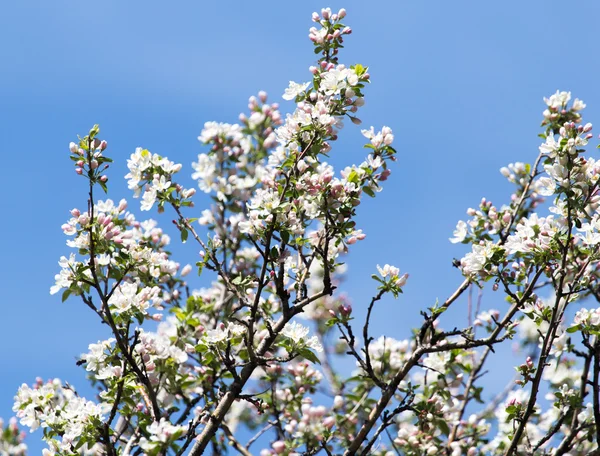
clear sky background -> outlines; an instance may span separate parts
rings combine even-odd
[[[359,225],[368,235],[348,256],[349,279],[343,289],[351,295],[359,318],[376,286],[369,277],[377,264],[391,263],[412,274],[400,300],[386,300],[377,307],[374,332],[403,339],[420,319],[418,310],[446,298],[462,280],[458,271],[450,266],[453,257],[461,258],[465,248],[448,243],[457,220],[484,195],[498,205],[506,203],[511,189],[497,169],[511,162],[535,160],[544,96],[566,89],[589,104],[583,117],[591,122],[600,115],[597,21],[600,11],[598,2],[530,1],[526,2],[396,1],[226,1],[18,0],[0,5],[0,239],[2,243],[0,274],[0,417],[11,417],[12,398],[21,382],[33,383],[36,376],[66,379],[85,395],[90,393],[83,371],[75,366],[75,359],[91,343],[108,336],[92,313],[75,299],[61,304],[59,295],[49,296],[59,257],[69,253],[60,227],[74,206],[85,208],[85,180],[74,175],[67,144],[98,122],[116,163],[110,174],[111,198],[127,197],[139,215],[139,201],[132,201],[124,180],[126,158],[139,145],[182,163],[187,180],[201,147],[197,139],[205,120],[236,121],[249,96],[263,89],[288,112],[293,106],[280,98],[289,81],[309,81],[314,55],[307,37],[311,13],[325,6],[348,9],[347,24],[354,28],[339,61],[369,65],[373,83],[366,91],[366,106],[359,112],[365,126],[390,125],[396,134],[398,158],[383,192],[359,207]],[[365,155],[360,129],[348,123],[330,157],[337,168],[362,161]],[[182,264],[194,261],[197,248],[174,247]],[[486,291],[483,306],[504,309],[501,296]],[[466,301],[461,301],[449,326],[466,323]],[[39,432],[27,439],[33,455],[41,452]],[[488,381],[499,388],[512,374],[506,370]],[[188,216],[195,216],[208,204],[204,195]],[[158,218],[170,230],[170,214]],[[511,357],[510,350],[498,356]]]

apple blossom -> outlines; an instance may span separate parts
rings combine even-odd
[[[370,77],[367,67],[340,63],[340,50],[351,29],[341,22],[347,11],[326,8],[312,15],[314,26],[309,33],[318,61],[309,67],[307,83],[290,82],[282,98],[294,104],[287,115],[262,91],[248,99],[248,110],[239,116],[239,123],[206,122],[198,137],[202,150],[192,164],[192,180],[211,201],[209,208],[194,209],[195,190],[178,183],[182,165],[140,146],[128,158],[127,182],[142,211],[172,212],[172,225],[185,245],[196,243],[194,265],[181,266],[171,254],[172,237],[153,220],[138,220],[126,200],[97,199],[95,188],[108,193],[109,148],[97,125],[68,148],[77,173],[88,179],[88,204],[71,210],[61,228],[73,253],[61,257],[51,294],[61,291],[63,300],[77,296],[111,335],[90,345],[77,361],[98,389],[96,401],[81,398],[70,385],[57,380],[20,386],[13,409],[22,426],[44,429],[45,455],[218,454],[370,454],[445,455],[592,454],[599,445],[600,389],[600,309],[586,303],[600,299],[600,163],[586,152],[593,125],[582,122],[583,102],[560,90],[544,100],[542,143],[535,163],[514,162],[499,170],[513,188],[502,205],[482,197],[457,224],[450,242],[469,247],[454,264],[464,279],[447,299],[421,308],[422,321],[408,334],[375,335],[372,323],[378,317],[380,301],[401,295],[409,276],[393,265],[376,266],[376,287],[367,303],[355,302],[339,291],[343,286],[346,255],[367,236],[356,217],[362,206],[382,190],[396,153],[394,132],[388,127],[362,129],[368,151],[357,163],[336,168],[325,154],[338,154],[337,141],[346,125],[361,122],[355,115],[363,105]],[[514,339],[516,376],[499,395],[488,395],[484,373],[496,364],[495,347]],[[465,306],[467,326],[448,326],[447,311],[464,295],[476,289],[496,291]],[[26,454],[22,434],[14,421],[0,428],[0,454]],[[192,270],[211,278],[195,289]],[[343,372],[344,356],[353,359],[354,373]]]

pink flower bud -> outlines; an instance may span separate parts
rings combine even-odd
[[[78,153],[78,145],[76,143],[72,142],[69,144],[69,148],[71,152],[75,154]]]
[[[323,424],[325,428],[330,429],[335,425],[335,418],[330,416],[323,420]]]
[[[272,447],[276,454],[282,454],[285,450],[285,446],[286,448],[285,442],[280,440],[281,441],[277,441],[272,444]]]
[[[337,409],[341,408],[344,404],[344,400],[342,396],[338,395],[336,396],[335,397],[333,403],[333,409]]]
[[[107,147],[107,141],[103,140],[100,143],[100,147],[99,145],[100,150],[105,150]]]
[[[391,172],[391,170],[387,169],[380,173],[379,180],[382,181],[386,181],[389,176],[390,176]]]
[[[192,266],[188,264],[181,270],[180,276],[184,277],[190,273],[192,269]]]
[[[196,193],[196,189],[192,188],[185,190],[182,191],[182,196],[187,199],[188,198],[192,197]]]
[[[105,182],[107,182],[108,178],[106,175],[102,175],[100,178],[100,181]]]
[[[349,304],[341,305],[338,308],[338,309],[342,315],[347,316],[351,314],[352,310],[352,306],[348,303]]]
[[[83,171],[83,169],[81,168],[76,168],[75,171],[78,175],[82,175]]]
[[[80,215],[80,211],[76,208],[75,208],[70,211],[70,212],[73,217],[79,217]]]
[[[341,8],[338,13],[338,17],[341,19],[342,19],[346,16],[347,12],[344,8]]]
[[[409,276],[409,275],[407,272],[400,277],[395,281],[396,286],[401,287],[405,285]]]

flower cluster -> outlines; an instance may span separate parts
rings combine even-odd
[[[583,308],[578,310],[573,320],[573,325],[569,328],[569,332],[573,332],[576,330],[580,330],[586,333],[595,334],[600,330],[600,308],[588,310],[588,309]]]
[[[139,446],[150,455],[160,454],[160,451],[164,449],[167,444],[176,440],[185,432],[187,426],[180,426],[174,425],[164,418],[163,418],[158,422],[153,422],[147,429],[149,436],[140,438]]]
[[[397,267],[386,264],[383,268],[378,265],[376,266],[381,277],[374,275],[371,277],[382,284],[382,285],[378,288],[384,292],[390,292],[397,297],[399,293],[402,293],[402,289],[408,280],[409,274],[407,273],[400,275],[400,271]]]
[[[50,450],[56,452],[61,451],[71,455],[72,448],[86,444],[90,449],[98,440],[98,424],[102,421],[105,411],[102,406],[79,396],[70,386],[63,386],[61,381],[57,379],[44,383],[40,379],[33,387],[23,384],[19,389],[15,398],[14,410],[22,425],[30,427],[32,431],[41,426],[46,429],[44,438],[50,446]]]
[[[84,175],[93,183],[98,184],[106,193],[107,189],[106,184],[108,180],[108,176],[104,172],[108,169],[112,159],[104,156],[104,152],[107,147],[107,142],[96,137],[100,131],[98,124],[94,126],[88,134],[77,143],[73,142],[69,143],[69,149],[71,153],[70,159],[75,162],[75,172],[79,175]]]
[[[5,426],[4,420],[0,419],[0,455],[13,456],[25,456],[27,453],[27,445],[24,443],[25,433],[18,428],[17,419],[13,417],[9,421],[9,423]]]
[[[130,172],[124,177],[128,179],[128,185],[130,189],[134,190],[134,197],[138,198],[144,188],[144,194],[142,195],[141,210],[146,211],[150,210],[158,199],[160,210],[166,202],[171,203],[176,202],[181,205],[188,206],[192,203],[187,200],[196,193],[194,189],[185,189],[180,186],[172,184],[173,175],[180,171],[182,166],[140,147],[139,146],[131,156],[127,163]]]
[[[513,187],[505,205],[482,198],[457,225],[450,242],[470,248],[454,265],[465,277],[454,293],[420,312],[421,324],[407,334],[378,335],[375,330],[382,300],[401,297],[409,276],[392,265],[377,266],[376,289],[368,302],[352,302],[342,289],[345,257],[367,235],[358,224],[357,211],[367,197],[377,197],[396,157],[394,132],[389,127],[361,129],[367,151],[365,160],[335,168],[335,146],[347,120],[356,125],[371,77],[366,66],[341,64],[338,56],[351,29],[342,23],[347,11],[325,9],[313,15],[314,26],[309,33],[317,58],[307,82],[290,82],[282,97],[293,106],[287,115],[263,91],[252,97],[237,123],[206,122],[198,138],[204,148],[192,165],[192,177],[211,202],[194,213],[194,192],[175,182],[183,166],[140,147],[128,158],[128,186],[142,200],[141,210],[173,211],[173,225],[184,244],[190,236],[198,274],[211,276],[196,289],[191,264],[181,267],[171,254],[171,236],[153,220],[138,221],[125,200],[96,200],[95,188],[108,189],[106,142],[99,139],[98,125],[69,149],[77,171],[89,182],[87,209],[72,209],[62,228],[74,253],[61,257],[51,294],[80,298],[111,334],[93,344],[78,358],[98,393],[96,401],[87,401],[60,380],[20,387],[13,408],[23,425],[44,430],[45,455],[224,454],[298,455],[303,454],[444,455],[591,454],[599,443],[600,310],[576,305],[581,299],[600,300],[600,162],[585,154],[593,126],[582,122],[583,103],[564,91],[547,98],[539,156],[532,165],[517,161],[500,170]],[[497,346],[515,339],[517,374],[499,396],[485,391],[487,370],[495,371]],[[24,454],[23,436],[12,421],[0,437],[0,453]],[[348,356],[357,369],[347,376]],[[466,306],[453,305],[468,294]],[[486,281],[495,293],[485,293]]]
[[[295,347],[302,348],[306,347],[314,350],[318,352],[322,352],[323,348],[316,336],[308,337],[309,329],[295,321],[287,324],[283,329],[281,333],[284,337],[288,338],[293,343]]]

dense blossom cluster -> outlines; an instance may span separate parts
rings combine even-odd
[[[166,202],[174,198],[178,200],[185,200],[196,194],[194,189],[185,189],[180,186],[172,185],[172,181],[173,175],[181,170],[182,166],[171,161],[156,154],[152,154],[148,150],[138,147],[135,152],[131,156],[127,164],[130,171],[125,177],[129,179],[128,184],[129,189],[134,190],[134,197],[138,198],[144,188],[144,193],[142,196],[141,211],[146,211],[150,210],[158,199],[160,208]]]
[[[78,360],[97,390],[96,401],[84,399],[69,385],[57,379],[19,387],[13,409],[21,425],[44,431],[45,455],[194,455],[206,454],[315,455],[539,455],[594,454],[600,441],[600,308],[580,306],[582,299],[600,300],[600,193],[598,189],[600,162],[585,154],[593,126],[581,121],[585,104],[564,91],[545,99],[543,138],[535,164],[512,163],[499,170],[515,190],[502,206],[484,198],[457,225],[450,242],[469,246],[463,257],[453,262],[465,279],[447,299],[421,311],[422,324],[408,334],[374,335],[371,323],[377,318],[377,303],[389,295],[399,298],[410,276],[391,264],[373,266],[371,302],[354,304],[343,292],[344,256],[368,236],[356,222],[357,207],[368,197],[376,197],[390,174],[389,165],[395,160],[394,135],[389,127],[361,129],[368,151],[363,161],[338,170],[327,161],[347,120],[356,125],[371,77],[366,66],[339,63],[339,53],[352,30],[342,23],[347,11],[314,13],[309,35],[318,57],[307,82],[290,82],[282,98],[294,106],[285,116],[263,91],[252,97],[237,124],[206,122],[198,138],[204,148],[192,165],[192,178],[211,206],[188,215],[196,191],[176,183],[183,166],[140,147],[128,158],[128,184],[143,211],[171,212],[182,242],[192,241],[198,254],[196,264],[182,267],[170,254],[171,237],[154,220],[138,221],[125,200],[96,199],[96,190],[108,191],[108,143],[99,139],[99,126],[69,146],[76,173],[89,179],[87,210],[73,209],[62,229],[73,252],[61,258],[51,293],[80,299],[112,333],[109,338],[91,343]],[[484,389],[497,344],[514,342],[514,376],[498,395]],[[23,434],[14,420],[1,425],[0,454],[26,454]],[[447,328],[446,310],[468,293],[467,326]],[[211,276],[204,288],[194,288],[192,271]],[[498,293],[479,297],[474,307],[470,292],[488,288]],[[365,308],[363,325],[357,325],[353,305]],[[343,356],[352,358],[353,373],[347,375]]]
[[[19,429],[16,418],[12,417],[6,427],[3,420],[0,417],[0,455],[5,456],[23,456],[27,454],[27,446],[24,442],[25,436],[25,432]]]
[[[32,431],[41,426],[44,430],[45,438],[50,447],[46,454],[72,454],[74,448],[78,446],[79,440],[89,436],[90,448],[94,447],[94,437],[97,425],[104,419],[105,409],[102,404],[98,404],[81,397],[69,386],[64,386],[60,380],[55,379],[44,384],[40,378],[37,383],[30,387],[25,383],[20,387],[15,398],[14,410],[22,425],[30,427]],[[101,448],[96,448],[92,453],[97,451]]]

